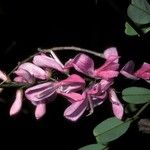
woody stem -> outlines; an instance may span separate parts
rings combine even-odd
[[[72,51],[76,51],[88,53],[98,57],[104,58],[103,54],[96,52],[95,52],[91,50],[77,47],[73,46],[66,46],[64,47],[55,47],[48,49],[40,49],[39,47],[38,51],[46,53],[48,52],[49,53],[52,51],[61,51],[65,50],[66,51],[67,50]]]

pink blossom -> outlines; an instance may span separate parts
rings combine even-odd
[[[113,47],[106,49],[104,52],[104,57],[107,61],[111,61],[112,60],[116,63],[118,63],[119,59],[117,49],[114,47]]]
[[[35,111],[35,117],[37,120],[41,118],[45,115],[46,111],[46,105],[43,103],[39,103],[41,104],[37,104]]]
[[[31,78],[31,76],[32,76],[38,79],[43,79],[41,80],[48,79],[49,75],[46,71],[39,67],[34,64],[30,63],[31,62],[27,62],[25,63],[24,63],[19,66],[17,71],[16,72],[18,75],[19,73],[21,77],[26,80],[28,79],[33,80],[29,78]],[[30,73],[30,77],[28,76]],[[22,70],[22,74],[21,72]]]
[[[23,90],[22,89],[18,89],[16,92],[16,96],[15,100],[12,105],[10,109],[10,116],[17,114],[21,109],[22,105],[23,97]]]
[[[78,101],[71,104],[64,112],[65,119],[66,118],[69,120],[73,121],[77,121],[81,116],[87,108],[88,104],[86,100],[80,100],[82,101]]]
[[[0,80],[5,81],[9,80],[9,79],[6,74],[2,71],[0,69]]]
[[[111,88],[110,87],[113,83],[113,81],[101,80],[100,82],[92,85],[86,89],[85,90],[82,94],[74,93],[75,92],[69,93],[67,93],[61,94],[65,97],[71,102],[71,104],[64,112],[64,117],[72,121],[76,121],[82,116],[85,111],[86,110],[90,110],[89,114],[93,113],[94,109],[94,107],[101,105],[104,102],[108,95],[109,93],[109,97],[111,104],[112,102],[112,107],[114,115],[119,119],[121,119],[123,115],[123,107],[119,100],[118,99],[116,94],[114,90]]]
[[[68,99],[71,103],[71,104],[64,112],[64,117],[72,121],[77,121],[82,115],[85,111],[86,110],[90,109],[90,110],[89,114],[93,113],[93,108],[97,106],[98,106],[103,103],[107,96],[107,92],[106,92],[113,82],[109,82],[107,81],[101,80],[101,82],[96,84],[91,85],[89,88],[85,89],[85,90],[82,94],[74,93],[75,92],[69,93],[63,93],[62,95]]]
[[[130,61],[121,69],[120,73],[126,77],[130,79],[137,80],[141,78],[142,79],[146,80],[148,82],[150,79],[150,64],[146,63],[142,63],[144,64],[136,71],[134,71],[134,67],[135,65],[133,61],[132,60]]]
[[[84,87],[85,83],[84,79],[83,79],[77,75],[73,74],[66,79],[59,82],[48,82],[31,87],[26,90],[25,93],[27,99],[34,103],[41,103],[51,101],[55,99],[57,94],[73,92],[74,91],[80,90]]]
[[[54,59],[45,55],[46,54],[39,54],[41,55],[36,55],[33,59],[33,63],[38,66],[44,68],[56,69],[57,70],[61,72],[64,72],[64,70],[61,64],[59,63],[57,63],[59,62]]]
[[[7,82],[11,81],[10,80],[8,76],[2,71],[0,69],[0,80]],[[0,94],[3,90],[3,88],[0,88]]]
[[[74,74],[70,75],[67,79],[65,79],[59,82],[59,85],[62,85],[58,87],[60,88],[57,89],[57,93],[66,93],[78,91],[84,89],[85,84],[85,80],[78,75]]]
[[[135,72],[135,76],[139,78],[141,78],[145,80],[150,80],[150,64],[146,63],[145,61],[142,66],[141,65],[140,69]]]
[[[17,75],[14,79],[14,81],[21,83],[33,83],[35,79],[35,78],[42,79],[47,79],[48,77],[46,71],[45,71],[37,66],[31,63],[27,62],[28,63],[24,63],[20,65],[16,71],[13,72]],[[16,93],[16,97],[15,100],[10,109],[10,114],[11,116],[19,112],[22,106],[23,94],[23,93],[22,89],[17,89]]]
[[[135,65],[133,61],[132,60],[128,62],[127,62],[123,68],[121,69],[120,73],[126,77],[130,79],[137,80],[139,79],[134,75],[134,67]]]
[[[20,68],[15,71],[13,72],[17,75],[14,79],[15,82],[24,83],[32,83],[34,81],[34,77],[26,70]]]
[[[104,57],[106,60],[106,62],[100,67],[96,69],[94,69],[94,63],[92,59],[88,56],[82,53],[77,55],[72,59],[66,62],[65,67],[65,68],[69,68],[74,67],[77,71],[82,73],[86,75],[94,78],[98,78],[108,80],[118,76],[119,72],[117,71],[119,67],[118,61],[119,59],[118,54],[116,48],[109,48],[104,51]]]
[[[108,48],[110,49],[106,49],[104,52],[104,56],[106,60],[104,64],[100,67],[94,71],[94,76],[98,78],[101,78],[106,80],[113,79],[113,78],[118,76],[119,72],[117,70],[119,69],[119,65],[118,63],[119,59],[118,54],[116,48]]]
[[[65,67],[65,68],[69,68],[74,67],[77,71],[82,73],[88,76],[93,76],[94,70],[94,63],[92,59],[88,56],[84,54],[81,53],[77,55],[72,59],[70,59],[70,60],[66,62]]]
[[[112,107],[114,115],[119,119],[122,119],[123,113],[123,106],[122,105],[117,97],[116,93],[115,93],[114,89],[111,88],[109,91],[109,98],[112,104]]]
[[[53,82],[47,82],[45,83],[36,85],[27,89],[25,92],[25,94],[26,98],[32,102],[39,103],[47,101],[47,100],[50,101],[54,100],[56,97],[56,89],[59,87],[57,83]]]

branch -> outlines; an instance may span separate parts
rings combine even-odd
[[[52,51],[60,51],[64,50],[75,51],[83,52],[91,54],[98,57],[104,58],[103,54],[96,52],[95,52],[91,50],[86,49],[73,46],[67,46],[63,47],[55,47],[48,49],[40,49],[39,47],[38,51],[40,52],[47,53],[47,52],[50,53]]]
[[[149,104],[150,106],[150,102],[149,102],[144,105],[142,107],[136,114],[132,117],[134,121],[135,120],[138,119],[139,115],[148,107]]]
[[[0,88],[12,88],[10,87],[15,88],[28,88],[35,85],[36,84],[40,84],[53,81],[54,82],[57,80],[53,78],[49,78],[48,80],[36,82],[30,83],[25,83],[11,82],[5,82],[2,84],[0,84]]]

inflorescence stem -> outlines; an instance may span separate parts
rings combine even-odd
[[[73,46],[68,46],[62,47],[63,46],[59,47],[53,47],[49,49],[44,49],[38,48],[38,52],[37,52],[34,54],[25,59],[21,62],[19,62],[17,66],[10,71],[10,73],[8,73],[7,77],[8,75],[8,79],[12,73],[22,64],[28,61],[29,61],[35,56],[40,53],[52,53],[54,51],[61,51],[65,50],[76,51],[88,53],[98,57],[104,58],[103,54],[96,52],[95,52],[91,50],[86,49]],[[32,85],[34,84],[22,84],[14,82],[10,82],[12,81],[8,82],[4,81],[0,83],[0,88],[15,87],[28,87]],[[51,78],[50,77],[50,81],[55,81],[55,79]]]
[[[39,48],[38,51],[46,53],[47,52],[51,53],[49,52],[54,51],[59,51],[63,50],[76,51],[88,53],[98,57],[104,58],[103,54],[96,52],[95,52],[91,50],[86,49],[73,46],[66,46],[64,47],[55,47],[48,49],[43,49]]]

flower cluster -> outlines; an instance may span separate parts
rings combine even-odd
[[[109,99],[112,106],[113,113],[118,119],[122,119],[124,110],[122,105],[117,96],[113,87],[114,80],[120,73],[126,77],[132,79],[137,80],[141,78],[149,82],[150,80],[150,64],[144,63],[140,69],[134,72],[134,65],[133,61],[129,61],[119,72],[119,57],[116,48],[112,47],[113,48],[106,49],[103,54],[105,61],[101,66],[95,69],[94,62],[88,55],[81,53],[77,54],[74,58],[70,59],[63,65],[54,53],[55,52],[51,51],[51,57],[43,53],[38,54],[33,57],[32,61],[23,63],[14,71],[15,76],[13,81],[19,84],[25,83],[30,85],[30,87],[24,88],[18,88],[16,91],[16,97],[10,109],[10,116],[17,114],[21,110],[23,101],[24,98],[30,101],[35,107],[35,115],[36,119],[40,119],[46,112],[46,104],[56,99],[57,95],[61,95],[70,103],[64,112],[64,117],[72,121],[77,121],[83,114],[86,110],[90,112],[86,115],[90,115],[94,110],[94,108],[102,104],[105,100]],[[53,73],[53,69],[55,72],[59,72],[66,75],[66,79],[55,79],[51,80]],[[0,70],[0,79],[4,82],[11,82],[7,75]],[[73,69],[76,70],[76,74],[72,74],[71,68],[75,68]],[[85,79],[89,78],[90,82]],[[2,91],[2,87],[0,90]]]

